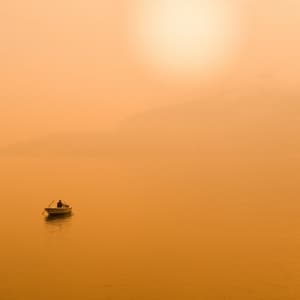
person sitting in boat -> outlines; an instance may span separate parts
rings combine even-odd
[[[62,208],[64,206],[61,200],[60,199],[57,203],[57,208]]]

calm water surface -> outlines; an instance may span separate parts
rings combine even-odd
[[[300,229],[298,187],[294,169],[282,169],[277,173],[268,168],[256,172],[255,167],[240,168],[220,174],[211,166],[195,166],[194,162],[174,163],[167,161],[145,162],[74,159],[7,158],[2,160],[1,181],[2,216],[0,221],[1,245],[0,298],[4,300],[76,299],[97,300],[183,300],[188,299],[223,300],[293,300],[300,299]],[[73,205],[74,213],[71,217],[50,219],[42,215],[43,208],[59,197]]]

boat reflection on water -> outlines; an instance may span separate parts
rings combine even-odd
[[[70,226],[73,215],[73,213],[69,213],[71,214],[57,215],[47,215],[44,220],[45,220],[45,224],[49,231],[54,232],[59,231],[65,228]]]
[[[63,220],[70,219],[73,215],[73,213],[68,213],[70,214],[56,215],[48,215],[45,217],[45,221],[48,222],[54,222],[59,220]]]

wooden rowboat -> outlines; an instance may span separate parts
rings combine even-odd
[[[62,206],[64,207],[60,207],[50,208],[51,207],[45,208],[45,210],[48,214],[49,215],[64,215],[71,214],[72,212],[72,207],[68,206]]]

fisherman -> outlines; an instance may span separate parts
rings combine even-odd
[[[61,200],[60,199],[57,203],[57,208],[62,208],[63,206],[63,204]]]

